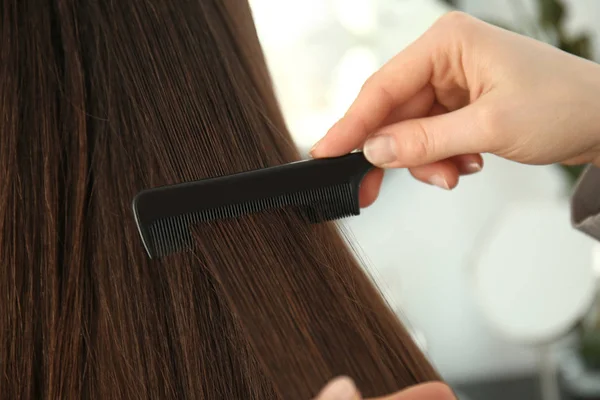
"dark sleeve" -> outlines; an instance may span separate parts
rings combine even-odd
[[[579,179],[575,186],[575,190],[571,200],[571,216],[573,226],[580,231],[600,241],[600,168],[593,166],[589,166],[584,172]]]

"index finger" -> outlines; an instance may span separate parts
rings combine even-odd
[[[356,98],[346,113],[327,133],[311,151],[312,157],[333,157],[346,154],[358,148],[366,139],[369,135],[379,128],[389,114],[395,109],[401,106],[418,93],[429,83],[433,72],[432,50],[421,37],[389,61],[366,81]]]

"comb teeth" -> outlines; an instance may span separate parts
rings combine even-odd
[[[299,209],[311,223],[323,222],[359,214],[360,210],[356,193],[351,182],[341,184],[301,191],[263,199],[256,200],[188,213],[166,218],[160,219],[150,225],[149,232],[151,247],[149,251],[152,257],[163,257],[172,253],[190,250],[193,246],[192,225],[215,220],[232,218],[277,208],[292,207]]]
[[[132,204],[137,226],[144,245],[150,257],[162,257],[171,253],[193,248],[192,225],[220,219],[228,219],[272,209],[290,207],[297,211],[310,222],[321,222],[360,214],[358,192],[362,178],[373,166],[359,151],[351,154],[333,158],[305,160],[223,176],[145,190],[136,195]]]

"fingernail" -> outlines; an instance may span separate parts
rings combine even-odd
[[[382,166],[396,160],[396,156],[393,149],[393,142],[392,138],[386,135],[379,135],[367,140],[364,146],[364,156],[374,165]]]
[[[347,377],[342,377],[334,379],[331,383],[329,383],[323,391],[318,398],[320,400],[354,400],[359,399],[358,391],[355,385],[351,379]]]
[[[311,156],[314,151],[319,145],[321,143],[322,139],[318,141],[317,140],[317,144],[316,142],[310,150],[309,153]]]
[[[434,175],[429,179],[429,183],[433,185],[446,190],[450,190],[450,188],[447,181],[443,176],[439,175]]]
[[[470,161],[472,162],[469,162],[464,165],[465,171],[466,173],[471,174],[476,173],[482,170],[482,165],[479,163],[475,161]]]

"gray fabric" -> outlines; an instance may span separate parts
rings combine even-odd
[[[573,226],[580,231],[600,241],[600,168],[593,166],[589,166],[584,172],[576,184],[575,188],[571,201],[571,216]]]

